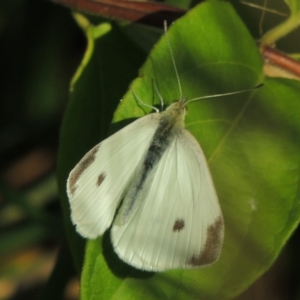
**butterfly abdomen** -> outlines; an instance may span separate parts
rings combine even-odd
[[[117,223],[121,225],[125,224],[130,218],[136,210],[138,206],[136,199],[138,198],[140,192],[143,190],[145,182],[150,173],[158,163],[166,150],[175,138],[178,133],[184,126],[185,107],[183,103],[179,101],[169,106],[167,110],[161,113],[159,124],[153,136],[147,151],[142,162],[140,169],[137,173],[137,177],[133,179],[132,183],[129,188],[121,205],[117,219]]]

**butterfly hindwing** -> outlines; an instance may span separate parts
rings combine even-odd
[[[160,271],[177,268],[198,268],[212,263],[218,259],[222,244],[224,231],[223,218],[209,170],[203,153],[196,139],[186,130],[182,129],[179,134],[175,136],[173,141],[166,150],[158,163],[147,177],[143,189],[136,200],[141,203],[138,209],[125,225],[113,224],[112,231],[112,240],[115,250],[122,260],[138,268],[153,271]]]

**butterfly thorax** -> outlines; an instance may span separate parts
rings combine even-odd
[[[169,122],[174,128],[176,131],[176,128],[183,128],[184,126],[184,121],[186,113],[186,103],[184,99],[182,99],[173,103],[163,112],[162,113],[162,118],[165,118],[167,122]]]

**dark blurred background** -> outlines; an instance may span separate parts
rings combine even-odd
[[[73,19],[70,10],[47,1],[35,0],[28,1],[18,0],[0,1],[0,72],[1,76],[0,103],[0,165],[1,169],[0,186],[0,299],[38,299],[42,288],[51,273],[59,250],[64,239],[64,230],[55,174],[60,126],[68,98],[70,80],[79,64],[85,49],[85,38]],[[65,299],[76,299],[78,291],[77,281],[73,278],[66,289]]]

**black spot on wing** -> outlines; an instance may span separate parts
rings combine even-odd
[[[192,267],[199,267],[205,265],[210,264],[216,261],[219,257],[223,241],[223,220],[222,216],[219,216],[213,224],[208,227],[207,232],[207,236],[205,244],[203,248],[199,254],[196,254],[191,257],[186,263]]]
[[[183,230],[183,229],[185,225],[185,223],[183,219],[177,219],[174,223],[173,228],[173,232],[178,232],[182,230]]]
[[[93,148],[86,154],[72,171],[70,174],[68,181],[68,187],[71,195],[73,196],[77,188],[77,182],[84,171],[94,162],[97,151],[99,150],[100,144]]]
[[[105,173],[101,173],[98,177],[96,184],[98,188],[100,186],[104,180],[106,176],[106,174]]]

